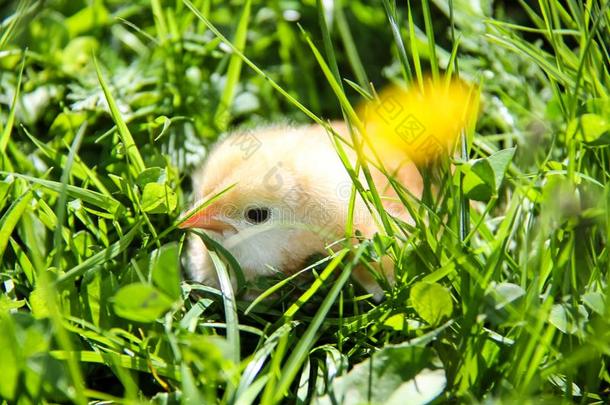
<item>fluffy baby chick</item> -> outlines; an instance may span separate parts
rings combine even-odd
[[[193,195],[195,207],[233,185],[218,199],[186,220],[180,227],[202,229],[218,241],[232,254],[242,267],[246,281],[279,272],[290,276],[305,267],[309,257],[326,250],[328,245],[345,237],[345,226],[348,216],[348,206],[352,182],[338,155],[326,130],[319,125],[299,126],[278,125],[249,131],[233,133],[213,149],[204,163],[193,175]],[[206,248],[198,236],[190,235],[185,256],[186,264],[192,279],[213,286],[218,286],[217,276]],[[415,195],[420,195],[422,187],[421,177],[413,164],[405,163],[405,156],[391,156],[384,157],[385,168],[392,173]],[[364,237],[372,237],[378,230],[376,222],[361,198],[357,196],[353,218],[354,226]],[[406,221],[411,220],[402,205],[396,203],[396,197],[385,176],[373,168],[374,181],[381,194],[389,197],[385,200],[388,211]],[[378,298],[382,298],[383,292],[366,269],[357,268],[352,275],[362,286]],[[343,123],[332,125],[343,137],[348,133]],[[352,155],[352,164],[357,160]]]

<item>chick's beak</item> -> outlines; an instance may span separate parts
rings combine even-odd
[[[197,228],[206,230],[215,231],[221,233],[225,231],[235,231],[234,227],[225,221],[219,219],[208,209],[202,209],[192,215],[177,226],[181,229]]]

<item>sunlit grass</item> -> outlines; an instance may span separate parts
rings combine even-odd
[[[265,2],[159,1],[124,3],[117,1],[19,1],[1,6],[0,74],[0,398],[7,403],[115,401],[258,403],[350,403],[458,402],[606,402],[609,394],[610,312],[608,239],[610,235],[610,48],[610,1],[479,2],[378,2]],[[359,193],[380,221],[380,235],[355,245],[340,245],[329,258],[318,257],[306,271],[315,280],[303,285],[298,277],[280,281],[253,303],[240,300],[229,281],[242,271],[223,248],[206,239],[222,282],[220,290],[181,280],[181,258],[186,233],[177,228],[189,203],[191,170],[222,132],[238,126],[277,121],[328,125],[330,119],[343,119],[351,126],[350,140],[336,140],[337,151],[354,181],[352,200]],[[399,200],[413,216],[413,225],[387,214],[370,175],[373,168],[385,170],[376,139],[405,140],[385,126],[374,130],[359,106],[383,103],[386,88],[401,89],[397,99],[422,123],[457,149],[434,162],[412,155],[426,182],[420,199],[387,174]],[[393,260],[397,279],[378,303],[349,279],[352,268],[379,260],[385,254]],[[453,106],[434,107],[436,96],[414,107],[411,102],[432,77],[435,83],[469,83],[445,99]],[[473,96],[480,104],[476,121],[467,105]],[[351,166],[348,149],[353,149],[359,161]]]

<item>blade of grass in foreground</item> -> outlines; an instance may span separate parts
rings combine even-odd
[[[237,399],[238,403],[244,404],[252,403],[263,386],[257,386],[258,390],[254,393],[251,393],[253,383],[256,377],[262,368],[266,360],[271,354],[281,338],[283,338],[293,331],[297,324],[294,320],[281,326],[268,337],[262,347],[254,354],[253,359],[249,362],[241,376],[239,385],[237,388],[234,399]],[[250,402],[243,399],[245,393],[250,391],[252,399]],[[259,380],[264,379],[266,376],[261,376]]]
[[[316,292],[329,278],[332,273],[339,265],[349,250],[345,248],[336,253],[333,259],[325,268],[318,278],[317,276],[311,285],[288,309],[284,314],[284,318],[289,320],[293,318],[299,309],[300,310],[303,304],[309,301]]]
[[[38,4],[32,4],[32,0],[28,0],[19,2],[19,5],[15,13],[11,16],[5,19],[0,25],[0,30],[3,31],[0,40],[0,50],[3,50],[10,40],[15,33],[15,29],[19,26],[24,16],[32,12],[37,5]]]
[[[334,283],[332,288],[322,303],[320,307],[303,336],[299,341],[289,357],[286,361],[281,373],[280,378],[275,389],[275,393],[266,398],[272,398],[271,403],[277,403],[281,402],[302,365],[307,357],[309,351],[315,342],[315,335],[317,334],[333,304],[350,276],[353,268],[357,265],[366,245],[361,245],[355,253],[352,261],[346,265]],[[263,399],[267,396],[263,394]]]
[[[110,110],[111,115],[114,121],[117,126],[118,132],[126,152],[130,165],[130,172],[135,179],[146,167],[132,136],[125,122],[122,118],[117,105],[104,79],[99,65],[96,58],[94,57],[94,62],[98,79],[103,91]]]
[[[9,208],[0,220],[0,262],[2,262],[2,258],[10,237],[21,216],[29,204],[34,194],[28,189],[25,193],[20,196]]]
[[[240,347],[239,324],[237,313],[237,307],[233,288],[227,267],[220,257],[217,251],[219,244],[213,246],[210,244],[211,238],[199,231],[194,231],[204,242],[208,248],[208,252],[216,270],[221,289],[225,312],[225,318],[227,333],[227,339],[232,350],[232,359],[235,364],[239,364],[240,358]],[[223,256],[227,254],[225,250]]]
[[[87,121],[84,121],[73,140],[61,178],[61,187],[56,204],[55,212],[57,220],[57,225],[54,232],[53,242],[56,254],[55,253],[54,262],[55,266],[59,268],[63,251],[62,246],[62,232],[64,220],[66,216],[68,195],[67,188],[71,171],[77,151],[81,144],[87,125]]]
[[[339,86],[343,89],[341,78],[332,41],[330,36],[323,4],[321,0],[317,0],[316,3],[318,11],[318,16],[325,49],[329,63],[330,68]],[[353,181],[358,177],[357,173],[361,169],[357,161],[355,167],[352,166],[343,146],[336,135],[329,132],[328,134],[332,139],[338,155]],[[353,218],[357,189],[362,192],[362,187],[358,187],[358,182],[354,181],[354,185],[351,190],[350,195],[347,220],[345,226],[345,233],[346,237],[350,237],[353,233]],[[352,130],[350,132],[352,143],[356,144],[357,140]],[[342,109],[344,121],[346,120],[347,114],[344,108]],[[351,86],[357,88],[362,87],[352,82]],[[340,5],[336,5],[338,12],[342,12]],[[355,53],[359,63],[359,56]],[[367,82],[363,85],[368,88]],[[364,90],[360,89],[361,95]],[[354,53],[356,51],[354,46]]]
[[[336,22],[338,30],[345,48],[346,54],[359,84],[362,88],[369,88],[369,80],[367,76],[366,71],[363,65],[360,57],[348,23],[343,10],[343,5],[341,1],[337,0],[334,4]]]
[[[204,16],[198,10],[189,0],[183,0],[183,2],[204,24],[215,36],[219,38],[238,56],[256,73],[262,77],[291,104],[292,104],[317,123],[325,127],[329,127],[326,123],[292,96],[248,58],[230,41]]]
[[[80,199],[114,215],[116,218],[124,208],[120,202],[109,196],[90,190],[67,184],[66,187],[66,192],[70,197]],[[36,184],[38,184],[50,190],[60,193],[64,186],[61,182],[52,181],[26,175],[15,173],[0,171],[0,175],[9,176],[14,176]]]
[[[78,155],[75,155],[74,165],[72,169],[72,175],[82,181],[88,180],[99,192],[111,198],[111,194],[105,186],[96,172],[90,168],[80,159]],[[23,125],[21,125],[21,129],[35,146],[46,156],[55,161],[60,161],[60,167],[65,167],[67,162],[67,157],[59,151],[42,142],[37,138]],[[74,135],[71,130],[71,135]]]
[[[0,154],[4,154],[5,151],[8,144],[9,140],[14,124],[16,109],[17,102],[19,98],[20,91],[25,62],[26,57],[24,52],[16,84],[15,91],[5,126],[2,129],[2,123],[0,123],[0,128],[2,132],[0,136]]]
[[[434,33],[434,24],[433,24],[428,0],[422,0],[422,9],[423,11],[426,36],[428,40],[428,45],[430,56],[430,66],[433,79],[438,83],[439,75],[439,69],[437,56],[436,51],[436,45]]]
[[[409,37],[410,44],[413,61],[414,68],[416,73],[417,80],[421,88],[423,85],[423,76],[418,46],[417,42],[417,38],[415,30],[415,24],[413,19],[413,15],[410,2],[408,2],[408,15]],[[405,55],[405,57],[401,59],[402,63],[406,63],[407,60]],[[402,40],[399,36],[399,38],[402,43]],[[404,45],[401,46],[404,48]]]
[[[78,360],[84,363],[111,364],[118,359],[118,363],[123,368],[145,372],[150,372],[150,368],[153,366],[158,374],[167,377],[180,381],[181,377],[180,371],[174,365],[168,365],[156,359],[146,359],[123,354],[109,352],[79,351],[74,353]],[[58,360],[66,360],[69,354],[62,350],[53,350],[49,354]]]
[[[199,231],[193,231],[193,233],[197,234],[204,242],[207,247],[219,253],[228,263],[232,269],[235,275],[237,283],[238,292],[245,286],[246,282],[245,277],[241,268],[241,267],[237,261],[227,249],[221,244],[207,235],[203,232]]]
[[[220,258],[217,252],[207,244],[208,252],[214,266],[219,282],[224,306],[227,341],[231,350],[231,359],[235,365],[239,365],[241,354],[241,350],[239,328],[239,321],[237,311],[237,306],[232,284],[226,264]],[[226,392],[227,397],[232,397],[235,389],[232,378],[228,378]]]
[[[381,164],[381,160],[375,152],[375,148],[368,139],[364,125],[357,115],[343,91],[342,87],[335,78],[331,70],[316,47],[307,33],[303,29],[302,32],[328,82],[335,94],[351,123],[355,125],[361,135],[365,137],[372,154],[375,159]],[[383,207],[379,193],[372,179],[372,176],[367,164],[367,160],[364,155],[361,147],[356,147],[355,150],[358,155],[358,160],[370,190],[369,194],[382,222],[384,231],[391,237],[393,234],[393,230],[390,224],[387,213]]]
[[[410,64],[409,64],[405,48],[397,21],[395,0],[391,4],[389,0],[382,0],[383,7],[384,7],[393,36],[395,44],[397,48],[403,79],[407,83],[411,82],[412,78],[412,74]],[[410,3],[408,3],[409,15],[409,25],[412,29],[413,25],[411,15]],[[411,29],[410,35],[413,42],[413,33]],[[417,62],[416,67],[420,63],[417,58]],[[412,49],[417,50],[417,48],[412,46]]]
[[[116,242],[107,248],[97,253],[78,265],[58,277],[54,284],[58,289],[75,278],[81,275],[89,269],[102,264],[114,258],[124,251],[131,243],[139,231],[142,222],[140,219],[132,228],[132,229]]]
[[[235,93],[235,89],[239,80],[243,61],[235,52],[230,58],[225,85],[221,98],[214,117],[215,123],[222,132],[227,129],[230,119],[230,112]],[[235,35],[234,45],[240,52],[244,51],[248,29],[250,18],[251,0],[246,0],[242,14],[239,21]]]
[[[243,313],[247,315],[251,311],[260,303],[272,295],[279,290],[285,285],[289,283],[303,274],[311,270],[327,261],[332,260],[338,253],[334,253],[333,255],[324,258],[312,264],[290,276],[283,279],[276,283],[272,286],[263,292],[253,301],[249,305]]]
[[[318,11],[318,17],[322,36],[324,44],[324,48],[326,52],[330,67],[335,77],[338,82],[340,79],[340,75],[338,67],[336,60],[334,49],[329,32],[325,14],[324,6],[321,0],[316,0],[316,4]]]

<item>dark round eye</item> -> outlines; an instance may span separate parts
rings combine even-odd
[[[263,207],[251,207],[245,210],[245,216],[249,223],[259,224],[264,222],[268,220],[270,216],[270,209]]]

